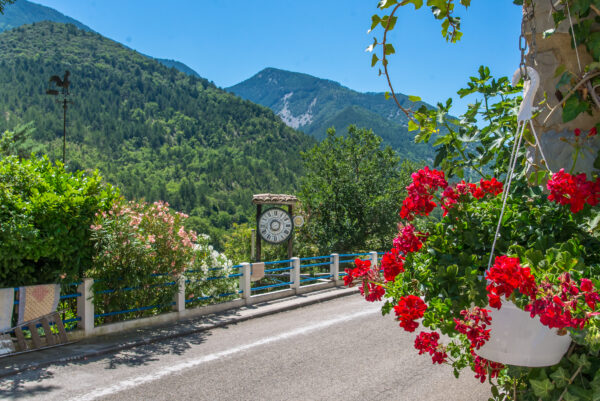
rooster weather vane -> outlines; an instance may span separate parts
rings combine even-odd
[[[69,92],[70,81],[69,80],[70,73],[67,69],[62,80],[58,75],[54,75],[49,79],[50,84],[54,83],[56,87],[61,88],[60,92],[55,89],[47,89],[45,93],[49,95],[56,96],[61,95],[63,100],[57,100],[57,102],[63,104],[63,165],[65,164],[66,154],[66,113],[68,104],[72,102],[68,100]]]

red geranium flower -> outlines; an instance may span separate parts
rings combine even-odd
[[[415,233],[415,228],[412,224],[408,224],[403,228],[401,233],[395,238],[393,242],[394,248],[405,255],[412,252],[416,252],[421,249],[423,243],[419,237]],[[425,235],[422,233],[417,233],[421,236]]]
[[[382,256],[381,265],[384,273],[384,277],[386,281],[393,281],[397,275],[404,271],[404,265],[403,263],[404,259],[399,253],[398,249],[393,248]]]
[[[400,322],[400,326],[404,328],[406,331],[413,332],[418,327],[418,323],[415,320],[422,318],[427,308],[427,306],[421,298],[413,295],[409,295],[400,298],[398,305],[394,306],[394,310]]]

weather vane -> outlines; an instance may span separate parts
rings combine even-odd
[[[57,100],[57,102],[63,104],[63,165],[65,164],[66,156],[66,114],[67,108],[69,103],[72,103],[68,100],[69,92],[69,87],[70,83],[69,78],[70,73],[67,69],[62,80],[58,75],[54,75],[49,79],[50,83],[55,83],[58,88],[62,88],[60,92],[54,89],[50,89],[46,90],[46,94],[55,96],[62,95],[62,100]]]

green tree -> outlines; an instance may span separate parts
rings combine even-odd
[[[414,163],[406,161],[401,164],[399,156],[389,147],[381,147],[382,139],[371,131],[350,126],[346,137],[336,136],[335,129],[328,130],[327,137],[319,144],[309,151],[303,154],[305,175],[301,181],[301,189],[299,196],[308,216],[306,227],[302,231],[306,241],[316,244],[321,253],[382,249],[390,244],[392,239],[397,232],[396,225],[399,210],[411,172],[416,168]]]

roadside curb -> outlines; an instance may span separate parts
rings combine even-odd
[[[236,309],[231,309],[218,313],[181,321],[177,324],[204,319],[211,316],[224,316],[222,321],[206,323],[191,329],[185,329],[167,334],[157,335],[150,338],[143,338],[124,343],[117,343],[98,350],[83,352],[69,356],[57,358],[50,357],[46,360],[38,362],[29,362],[26,366],[16,367],[0,373],[0,378],[13,376],[26,371],[38,369],[51,365],[65,363],[90,358],[154,343],[186,336],[205,331],[226,326],[240,322],[284,312],[354,294],[359,291],[357,287],[340,289],[339,287],[331,289],[267,302],[237,309],[242,315],[226,316],[228,312]]]

